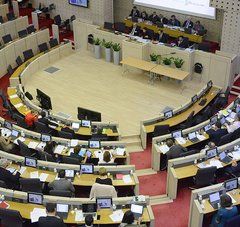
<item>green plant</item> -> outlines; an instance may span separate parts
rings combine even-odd
[[[159,60],[161,56],[162,55],[158,55],[154,53],[153,53],[149,55],[151,56],[150,57],[151,61],[154,61],[155,62]]]
[[[97,39],[94,39],[94,45],[101,45],[101,40],[99,38],[95,38]]]
[[[121,50],[120,43],[115,43],[111,45],[113,46],[112,47],[113,51],[118,52]]]
[[[112,42],[106,42],[104,38],[102,41],[102,46],[104,46],[106,48],[111,48],[112,46]]]
[[[171,58],[163,58],[163,60],[162,60],[165,65],[171,65],[172,63],[173,57],[169,57]]]
[[[180,58],[174,58],[174,60],[173,61],[176,67],[177,68],[181,68],[184,63],[184,60]]]

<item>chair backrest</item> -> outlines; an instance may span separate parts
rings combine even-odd
[[[202,115],[208,119],[212,116],[212,111],[210,106],[208,106],[203,110]]]
[[[0,23],[4,23],[3,18],[4,17],[0,16]]]
[[[27,156],[31,156],[33,154],[26,144],[25,145],[22,141],[18,140],[17,141],[20,148],[20,154],[25,157]]]
[[[60,15],[57,15],[54,17],[54,21],[56,25],[61,25],[61,20],[62,22],[61,17]]]
[[[70,20],[71,22],[75,20],[76,18],[75,14],[74,16],[73,14],[70,18]]]
[[[19,179],[20,183],[20,184],[22,191],[27,192],[35,192],[42,193],[42,187],[43,183],[39,180],[41,179],[27,179],[21,178]]]
[[[23,62],[20,56],[19,55],[16,59],[16,62],[18,66],[19,66],[23,64]]]
[[[5,226],[6,227],[22,227],[23,225],[23,220],[21,215],[19,211],[8,209],[6,209],[0,208],[0,213],[1,225]]]
[[[24,128],[28,128],[28,126],[25,121],[25,118],[22,116],[18,114],[14,114],[14,119],[16,119],[17,123],[17,125]]]
[[[68,164],[74,164],[79,165],[80,163],[80,161],[78,159],[70,157],[63,156],[62,158],[62,162]]]
[[[192,126],[193,122],[194,113],[196,112],[192,111],[189,115],[186,121],[186,128],[188,128]]]
[[[115,30],[119,31],[120,32],[124,33],[126,29],[125,23],[121,22],[117,22],[116,24],[115,22]]]
[[[31,25],[27,27],[27,31],[29,35],[30,34],[36,31],[35,27],[33,26],[35,25]]]
[[[8,188],[5,182],[1,180],[0,181],[0,187],[3,188]]]
[[[68,197],[72,197],[72,192],[71,191],[59,190],[51,190],[50,189],[49,194],[53,196]]]
[[[233,139],[233,133],[228,133],[230,134],[227,134],[221,137],[218,144],[216,145],[221,146],[225,144],[230,143]]]
[[[104,22],[104,28],[107,29],[112,30],[113,28],[113,23],[109,22]]]
[[[217,167],[213,166],[215,167],[210,167],[206,168],[198,169],[197,173],[195,177],[195,182],[197,186],[206,186],[211,185],[214,181],[215,177],[215,173],[217,169]]]
[[[33,100],[33,96],[28,92],[25,92],[25,95],[30,101]]]
[[[201,51],[209,52],[210,50],[210,44],[206,43],[200,43],[198,46],[198,50],[203,50]]]
[[[38,151],[38,156],[39,154],[40,159],[44,161],[55,162],[54,158],[51,156],[53,155],[51,155],[46,152],[42,151]]]
[[[49,131],[49,129],[47,125],[42,122],[36,121],[35,124],[35,130],[40,133],[48,133]]]
[[[59,136],[59,137],[67,139],[73,139],[74,135],[70,132],[60,131],[58,132]]]
[[[55,38],[52,39],[51,38],[49,42],[50,48],[52,48],[58,45],[58,40]]]
[[[154,136],[155,137],[160,136],[170,133],[170,129],[169,125],[156,125],[154,128],[154,134],[153,132]]]
[[[231,218],[227,220],[226,221],[224,225],[224,227],[239,227],[240,225],[240,215],[238,215],[236,216]]]
[[[6,44],[12,41],[12,39],[11,34],[8,34],[4,36],[3,35],[2,39],[4,43],[5,44]]]
[[[92,186],[90,194],[90,198],[105,197],[107,196],[108,197],[116,198],[117,197],[117,193],[114,187],[115,186],[110,185],[106,185],[102,184],[94,183]]]
[[[180,154],[179,157],[185,157],[191,155],[196,154],[200,152],[199,150],[191,150],[187,152],[185,152]]]
[[[8,21],[16,19],[15,18],[15,16],[13,12],[9,12],[8,14],[7,12],[7,16],[6,14]]]
[[[231,138],[233,141],[238,139],[239,137],[240,139],[240,128],[239,128],[232,133],[232,138]]]
[[[91,138],[91,140],[92,140],[107,141],[108,139],[108,138],[107,134],[93,134]]]

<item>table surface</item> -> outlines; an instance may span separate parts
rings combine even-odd
[[[131,57],[128,57],[124,59],[120,62],[121,64],[130,66],[146,71],[150,72],[148,71],[152,70],[155,66],[156,68],[156,64],[154,64],[154,63],[139,59]]]

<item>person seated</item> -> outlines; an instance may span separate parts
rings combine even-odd
[[[149,20],[148,19],[148,13],[147,15],[146,11],[144,11],[142,12],[140,17],[145,21]]]
[[[40,217],[38,221],[38,227],[66,227],[66,226],[63,221],[60,217],[56,215],[56,205],[52,203],[47,203],[46,206],[46,210],[47,216],[45,217]]]
[[[33,127],[35,123],[38,119],[38,115],[37,112],[36,112],[32,110],[30,112],[25,115],[25,123],[26,123],[28,127]]]
[[[45,152],[49,154],[53,157],[55,157],[54,151],[56,144],[56,142],[54,141],[48,141],[47,140],[46,145],[43,150]]]
[[[156,33],[155,40],[161,43],[167,43],[168,41],[168,35],[163,32],[163,30],[159,30],[159,31],[160,32]]]
[[[201,149],[200,153],[204,153],[205,155],[206,151],[207,150],[212,149],[216,147],[216,144],[213,142],[212,141],[208,142],[208,144],[202,149]]]
[[[103,159],[99,158],[99,163],[98,161],[99,164],[114,163],[115,158],[107,149],[103,154],[103,158],[101,158]]]
[[[159,22],[161,22],[163,24],[168,24],[168,19],[166,18],[161,14],[159,16]]]
[[[101,184],[112,185],[112,179],[110,178],[108,178],[106,168],[102,167],[99,168],[99,173],[100,177],[96,178],[96,181],[94,182]]]
[[[146,225],[145,224],[141,224],[141,222],[142,218],[140,217],[136,222],[135,220],[133,212],[130,210],[129,210],[125,212],[120,225],[119,226],[119,227],[123,227],[134,226],[146,227]]]
[[[187,17],[187,19],[185,22],[184,20],[183,27],[188,29],[189,28],[193,28],[193,22],[191,21],[191,17]]]
[[[233,206],[232,200],[230,196],[226,194],[222,194],[220,198],[220,203],[221,207],[222,208],[218,209],[217,213],[213,216],[211,226],[216,227],[221,227],[225,226],[226,221],[238,215],[238,210],[236,206]]]
[[[193,27],[193,29],[195,32],[195,34],[200,34],[198,33],[204,30],[204,28],[201,24],[200,21],[196,21],[196,22]]]
[[[140,12],[137,8],[135,5],[131,11],[130,15],[129,16],[133,18],[134,17],[140,17]]]
[[[20,182],[19,184],[20,173],[17,171],[16,171],[13,173],[6,169],[11,163],[6,159],[2,158],[1,160],[0,158],[0,180],[4,182],[5,182],[6,186],[10,189],[19,189],[19,188]]]
[[[14,148],[14,144],[12,142],[11,144],[11,139],[10,137],[6,138],[2,135],[2,131],[0,128],[0,149],[2,149],[4,151],[8,152],[12,152]]]
[[[75,191],[75,189],[71,181],[65,178],[65,170],[60,170],[58,174],[59,180],[55,180],[49,183],[48,186],[50,188],[54,190],[64,191],[68,191],[72,192],[73,195]]]
[[[240,176],[240,161],[239,163],[235,160],[233,158],[231,166],[227,167],[226,168],[226,172],[227,172],[234,175],[238,177]]]
[[[174,26],[180,27],[181,25],[180,21],[176,19],[176,16],[174,15],[172,15],[170,20],[169,21],[169,25]]]
[[[225,128],[220,127],[222,126],[220,122],[221,121],[217,121],[213,127],[212,125],[212,129],[208,130],[207,133],[209,136],[210,140],[216,144],[218,144],[220,142],[220,138],[228,133],[227,129]]]
[[[85,221],[84,219],[85,224],[78,226],[81,227],[92,227],[96,226],[93,224],[94,222],[93,216],[89,214],[85,216]]]
[[[159,18],[155,11],[154,11],[152,15],[149,16],[149,20],[154,24],[156,24],[157,21],[159,21]]]
[[[87,157],[86,155],[84,159],[83,157],[79,155],[80,149],[81,151],[81,147],[82,146],[78,145],[76,146],[75,146],[73,150],[74,152],[70,154],[70,157],[74,158],[79,160],[80,164],[81,162],[84,163],[85,163],[87,158]]]
[[[137,23],[134,23],[130,33],[129,34],[129,35],[136,36],[140,36],[141,30],[139,26],[138,27]]]
[[[228,133],[232,133],[233,132],[239,128],[240,128],[240,113],[237,113],[236,116],[235,121],[233,123],[229,124],[225,123],[225,125],[227,129]]]
[[[94,183],[91,188],[90,194],[89,198],[91,199],[99,197],[106,197],[106,196],[108,197],[117,198],[117,194],[116,190],[114,186],[110,185],[95,183]]]
[[[183,152],[187,152],[187,149],[181,146],[182,145],[175,144],[173,140],[171,139],[167,139],[166,144],[169,148],[169,151],[166,153],[167,157],[167,161],[171,159],[174,159],[180,157],[180,154],[185,153]]]
[[[75,132],[73,132],[75,131],[67,126],[63,126],[61,129],[61,131],[69,133],[71,133],[73,136],[74,137]]]
[[[181,48],[188,48],[189,44],[188,39],[183,37],[184,36],[179,36],[177,42],[177,46]]]
[[[41,111],[40,115],[38,117],[37,121],[42,123],[46,125],[47,127],[49,125],[57,127],[58,125],[58,124],[51,121],[48,121],[50,120],[46,118],[46,113],[43,111]]]

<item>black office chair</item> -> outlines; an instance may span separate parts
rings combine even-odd
[[[202,43],[198,44],[198,50],[201,50],[206,52],[210,52],[210,44],[208,43]]]
[[[126,28],[125,23],[121,22],[118,22],[114,24],[114,26],[115,30],[120,32],[125,33]]]
[[[197,115],[196,117],[195,115],[195,124],[199,124],[204,121],[208,120],[212,115],[212,110],[211,106],[207,106],[202,112],[202,113]]]
[[[238,215],[236,216],[231,218],[227,220],[226,221],[224,225],[224,227],[239,227],[240,225],[240,215]]]
[[[5,182],[1,180],[0,181],[0,188],[8,188]]]
[[[32,152],[30,148],[28,148],[28,146],[21,141],[19,140],[17,140],[18,144],[20,148],[20,152],[19,150],[21,156],[26,157],[32,157],[36,156],[36,153]]]
[[[73,14],[70,18],[70,21],[73,22],[76,18],[75,14],[74,16]]]
[[[26,129],[30,127],[26,124],[25,119],[24,117],[16,113],[15,113],[13,117],[17,122],[17,125],[21,127],[26,128]]]
[[[199,150],[191,150],[180,154],[179,157],[184,157],[195,154],[199,153]]]
[[[224,108],[228,103],[228,99],[230,94],[230,90],[231,90],[229,86],[228,86],[225,92],[224,93],[220,93],[218,99],[219,97],[219,102],[220,108]]]
[[[45,124],[41,122],[37,121],[35,123],[35,130],[40,133],[48,134],[52,134],[53,132],[53,130],[52,130]]]
[[[36,30],[34,26],[35,25],[31,25],[27,27],[27,30],[28,34],[34,33]]]
[[[51,190],[50,189],[49,194],[53,196],[68,197],[72,197],[72,192],[71,191],[57,190]]]
[[[20,183],[20,187],[22,191],[27,192],[31,192],[42,193],[43,189],[43,183],[39,180],[41,179],[27,179],[21,178],[19,179]]]
[[[14,71],[11,65],[8,65],[7,71],[9,75],[11,75],[15,72]]]
[[[16,19],[16,18],[13,12],[10,12],[6,14],[8,21],[10,21]]]
[[[93,134],[91,138],[91,140],[106,141],[108,141],[108,137],[107,134]]]
[[[228,133],[230,134],[227,134],[221,137],[218,144],[217,145],[217,146],[221,146],[229,143],[233,141],[233,133]]]
[[[192,111],[189,115],[186,121],[184,122],[186,123],[181,124],[180,127],[181,129],[185,129],[191,127],[194,123],[194,113],[196,112]]]
[[[89,44],[93,45],[94,43],[94,38],[93,34],[89,34],[88,37],[88,44]],[[79,118],[78,117],[78,119],[79,119]]]
[[[0,208],[0,213],[1,225],[5,227],[22,227],[24,222],[21,215],[19,211],[8,209],[6,209]]]
[[[73,139],[74,137],[74,133],[62,131],[59,131],[58,133],[59,137],[67,139]]]
[[[19,55],[16,59],[16,62],[18,66],[19,66],[23,64],[23,62],[20,56]]]
[[[156,137],[161,136],[167,134],[171,133],[170,132],[170,128],[169,125],[156,125],[154,128],[153,137]]]
[[[65,156],[63,156],[62,159],[62,163],[70,164],[79,165],[80,163],[79,159],[74,158]]]
[[[4,35],[2,38],[4,44],[6,44],[12,41],[12,39],[11,34],[6,34],[8,35]]]
[[[48,154],[47,152],[41,151],[37,151],[38,155],[40,159],[41,160],[51,162],[55,162],[55,159],[51,156],[53,155]]]
[[[28,98],[31,102],[33,100],[33,96],[28,92],[25,92],[25,94],[26,98]]]
[[[217,168],[217,167],[213,166],[215,167],[210,167],[206,168],[198,169],[196,176],[195,175],[194,180],[195,186],[198,188],[211,185],[212,184],[215,182],[215,175]],[[193,188],[194,190],[195,188],[195,187]]]
[[[63,26],[63,23],[60,15],[59,14],[55,16],[54,19],[54,23],[60,27],[61,26]]]
[[[113,30],[113,23],[109,22],[104,22],[104,29]]]
[[[236,140],[240,138],[240,128],[239,128],[232,133],[232,139],[231,137],[232,141]]]

